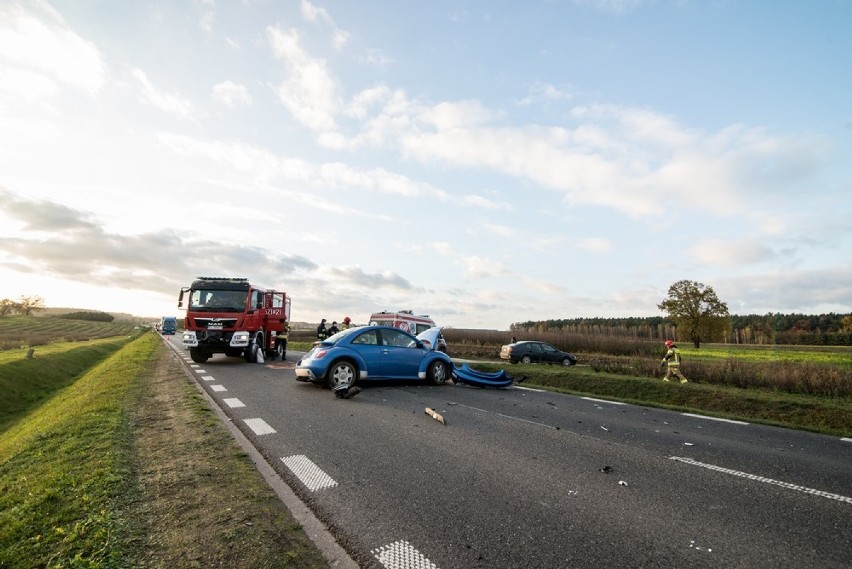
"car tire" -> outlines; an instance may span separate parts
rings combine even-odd
[[[525,364],[531,364],[532,360],[531,356],[524,354],[526,355],[521,356],[520,363]]]
[[[433,385],[444,385],[450,377],[451,373],[449,366],[444,360],[438,360],[430,364],[427,373],[427,378]]]
[[[279,340],[276,344],[275,348],[273,352],[274,354],[272,358],[273,359],[279,358],[283,361],[286,355],[285,346],[284,342]]]
[[[334,363],[329,370],[327,380],[329,387],[333,388],[344,383],[348,383],[350,386],[355,385],[358,379],[358,370],[351,362],[343,360]]]
[[[567,366],[571,366],[575,365],[576,361],[573,359],[568,357],[564,357],[562,360],[562,365]]]

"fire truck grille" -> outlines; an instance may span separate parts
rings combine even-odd
[[[213,331],[225,329],[234,329],[237,320],[234,318],[195,318],[196,327],[201,328],[205,328],[209,331]]]

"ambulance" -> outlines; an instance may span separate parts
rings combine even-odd
[[[398,328],[415,336],[428,329],[436,327],[436,323],[427,315],[416,315],[410,310],[403,310],[395,312],[384,312],[375,313],[370,316],[370,325],[390,326]],[[446,343],[442,335],[439,334],[437,350],[447,353],[447,348]]]

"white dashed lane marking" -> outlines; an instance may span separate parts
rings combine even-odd
[[[756,475],[738,471],[710,464],[702,463],[689,458],[685,458],[673,456],[669,459],[688,464],[698,466],[712,470],[777,486],[835,500],[852,504],[852,498],[819,490],[809,488],[786,482],[771,479]]]
[[[215,380],[213,376],[202,376],[201,379],[205,381],[213,381]]]
[[[371,552],[382,565],[389,569],[438,569],[436,565],[423,555],[406,541],[398,541],[379,548],[371,551]]]
[[[211,387],[214,392],[221,392],[228,391],[226,387],[222,385],[212,385]]]
[[[226,398],[222,401],[226,404],[231,408],[240,408],[245,407],[245,404],[240,401],[239,399],[235,398]]]
[[[314,463],[310,459],[303,455],[296,455],[288,457],[282,457],[281,459],[284,463],[309,490],[314,491],[337,486],[338,483],[323,471]]]
[[[245,419],[244,421],[247,426],[249,426],[255,434],[259,435],[272,434],[277,432],[261,418],[252,418],[250,419]]]

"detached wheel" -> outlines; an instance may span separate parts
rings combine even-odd
[[[451,372],[448,364],[441,359],[430,364],[427,373],[427,378],[433,385],[444,385],[450,377]]]
[[[200,348],[190,348],[190,356],[193,361],[197,363],[203,363],[207,361],[210,357],[208,353],[204,350]]]
[[[523,355],[525,356],[522,356],[520,362],[523,364],[530,364],[532,363],[532,359],[531,356],[527,355]]]
[[[347,361],[340,361],[333,364],[328,373],[327,383],[332,389],[343,384],[355,385],[358,379],[358,372],[354,365]]]

